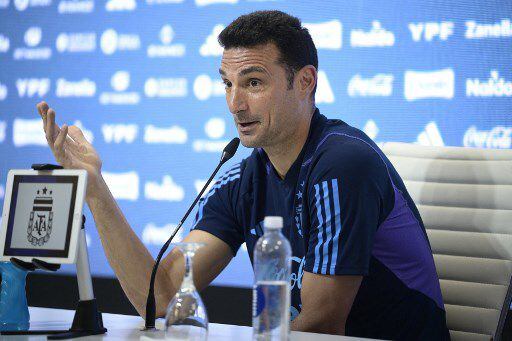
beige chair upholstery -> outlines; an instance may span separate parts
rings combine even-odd
[[[440,282],[447,316],[447,323],[453,340],[499,340],[512,297],[511,285],[512,265],[512,150],[488,150],[458,147],[430,147],[401,143],[385,143],[381,147],[402,178],[423,219],[431,245]]]

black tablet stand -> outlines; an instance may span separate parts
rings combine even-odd
[[[2,331],[0,335],[40,335],[49,334],[48,340],[59,340],[106,333],[107,329],[103,325],[102,314],[98,310],[96,299],[94,298],[85,234],[85,216],[82,214],[82,226],[79,235],[76,266],[77,270],[77,278],[79,290],[79,299],[72,324],[70,330],[50,330],[16,331]],[[16,258],[10,258],[12,264],[26,271],[33,271],[37,269],[48,271],[55,271],[60,268],[60,264],[52,264],[33,258],[31,262],[26,262]],[[60,166],[49,164],[33,164],[32,169],[40,171],[47,171],[64,168]]]

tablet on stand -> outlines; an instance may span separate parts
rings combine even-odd
[[[102,317],[94,297],[84,228],[85,218],[82,213],[87,183],[87,174],[85,170],[65,170],[59,166],[44,164],[32,166],[33,170],[11,170],[8,174],[0,232],[0,261],[10,261],[15,265],[29,271],[37,269],[52,271],[59,269],[61,264],[76,264],[77,278],[79,290],[79,300],[72,325],[69,330],[25,331],[3,331],[1,335],[28,334],[52,334],[48,339],[63,339],[90,335],[103,334],[107,331],[103,326]]]

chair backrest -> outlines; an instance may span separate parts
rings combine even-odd
[[[431,147],[402,143],[384,143],[381,148],[403,179],[409,193],[420,211],[430,241],[441,286],[447,317],[447,323],[453,340],[500,340],[512,296],[511,284],[512,266],[512,150],[490,150],[456,147]]]

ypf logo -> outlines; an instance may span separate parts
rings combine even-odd
[[[42,246],[49,241],[51,235],[53,219],[53,210],[52,212],[53,204],[52,191],[45,187],[43,189],[37,190],[37,194],[33,201],[33,210],[30,214],[27,232],[27,239],[33,246]]]

